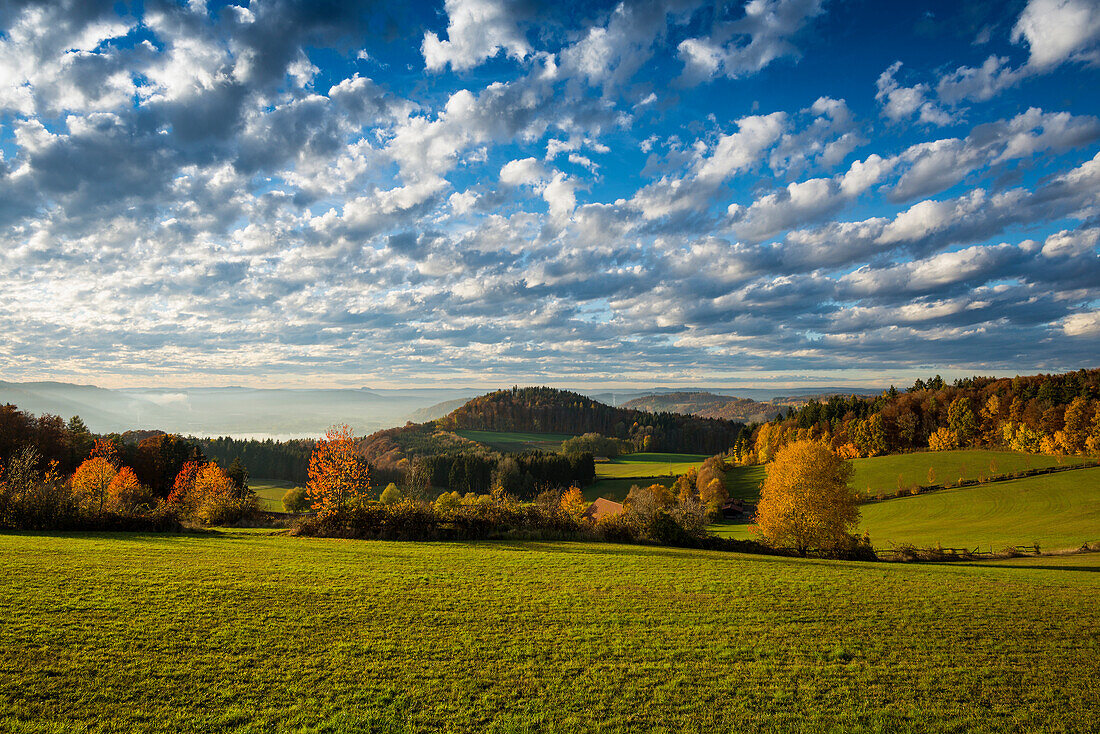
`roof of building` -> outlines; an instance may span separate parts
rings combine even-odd
[[[604,517],[616,515],[622,513],[625,509],[623,504],[606,499],[601,497],[597,499],[584,511],[583,516],[598,521]]]

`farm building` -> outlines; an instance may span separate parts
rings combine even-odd
[[[624,510],[623,504],[606,499],[601,497],[596,499],[583,513],[584,518],[597,521],[605,517],[621,514]]]

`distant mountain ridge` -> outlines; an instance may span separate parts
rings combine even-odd
[[[747,423],[758,423],[770,421],[790,407],[798,408],[813,400],[823,401],[834,395],[863,395],[863,392],[822,392],[796,396],[777,396],[765,402],[742,397],[729,396],[703,391],[681,391],[657,394],[636,398],[622,403],[621,407],[652,412],[668,412],[701,417],[740,421]],[[870,394],[880,394],[876,391]]]
[[[314,389],[230,387],[159,388],[155,387],[110,388],[53,381],[17,382],[0,381],[0,404],[12,403],[26,412],[70,417],[78,414],[93,431],[102,433],[149,429],[205,436],[229,435],[238,437],[283,438],[320,436],[332,424],[347,423],[361,436],[388,427],[439,419],[486,390],[477,388],[408,388],[402,389],[356,388]],[[580,391],[574,393],[613,407],[640,397],[688,392],[683,389],[656,387],[642,390]],[[829,387],[808,390],[740,389],[738,397],[760,398],[765,395],[829,392]],[[837,388],[837,393],[876,394],[880,391]],[[727,391],[717,388],[705,392],[721,396]],[[665,409],[656,404],[652,407],[658,411]]]

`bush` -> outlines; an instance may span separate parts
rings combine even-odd
[[[195,518],[206,525],[227,525],[236,523],[258,511],[258,504],[254,494],[242,497],[225,494],[218,494],[210,497],[199,506],[195,513]]]
[[[380,502],[385,505],[391,505],[395,504],[401,500],[402,496],[400,491],[395,484],[391,482],[384,489],[380,496]]]
[[[289,513],[300,513],[308,511],[310,507],[307,497],[306,491],[304,487],[295,487],[288,490],[284,495],[282,499],[282,503],[285,511]]]

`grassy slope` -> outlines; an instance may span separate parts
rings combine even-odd
[[[542,433],[526,432],[506,432],[471,430],[457,430],[457,434],[463,437],[502,452],[521,452],[533,449],[538,449],[548,451],[556,451],[560,448],[563,441],[573,437],[572,434]]]
[[[898,476],[902,476],[903,486],[952,483],[960,478],[973,479],[982,474],[986,477],[1034,468],[1050,467],[1059,464],[1059,457],[986,450],[960,450],[952,451],[910,453],[853,460],[855,471],[851,485],[864,494],[870,486],[872,493],[893,492],[898,488]],[[1086,459],[1079,457],[1062,457],[1061,462],[1067,464],[1080,463]],[[930,467],[935,471],[935,481],[929,482],[928,473]]]
[[[691,454],[645,453],[636,453],[622,456],[610,462],[596,464],[597,476],[601,478],[621,478],[675,476],[685,473],[691,468],[700,466],[707,456]]]
[[[862,505],[860,529],[869,531],[874,547],[884,548],[903,543],[930,546],[939,543],[946,547],[963,547],[1000,550],[1010,545],[1022,545],[1037,541],[1047,549],[1078,547],[1083,541],[1100,541],[1100,468],[1090,468],[951,490],[945,490]],[[750,538],[746,524],[723,523],[712,526],[712,530],[723,537]]]
[[[1100,575],[1096,557],[996,567],[853,564],[595,544],[416,544],[315,540],[237,533],[214,536],[84,536],[0,534],[0,729],[7,732],[80,731],[642,731],[1084,731],[1093,727],[1100,702],[1094,664],[1100,657]]]
[[[999,550],[1007,546],[1039,541],[1044,548],[1075,547],[1086,541],[1100,541],[1100,468],[1092,468],[894,499],[862,506],[861,528],[868,529],[877,548],[904,542],[926,546],[940,543],[947,547],[967,547]]]
[[[295,483],[287,481],[274,479],[250,479],[249,485],[257,494],[261,508],[268,511],[283,512],[282,499],[288,489],[295,487]]]

